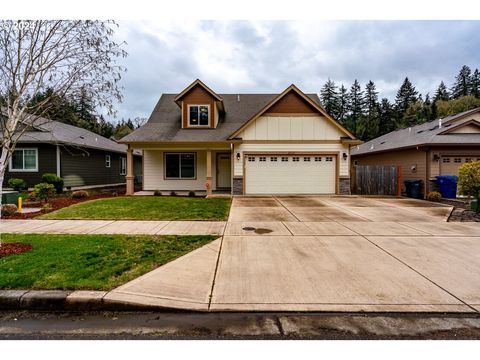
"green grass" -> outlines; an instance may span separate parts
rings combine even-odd
[[[0,289],[83,289],[108,290],[120,285],[210,242],[217,237],[211,236],[137,236],[115,235],[63,235],[5,234],[1,236],[3,242],[20,242],[32,244],[33,250],[20,254],[0,257]]]
[[[171,197],[138,196],[134,197],[120,197],[88,201],[73,205],[42,216],[41,219],[79,219],[146,220],[226,220],[230,209],[230,199],[222,198],[205,198]]]

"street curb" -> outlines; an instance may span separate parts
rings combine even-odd
[[[73,291],[51,290],[0,290],[0,310],[17,310],[70,311],[163,311],[176,311],[180,312],[189,310],[175,309],[150,305],[132,304],[116,301],[103,299],[108,291]]]

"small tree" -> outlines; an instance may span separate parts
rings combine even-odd
[[[477,200],[477,204],[476,211],[479,212],[480,190],[480,161],[474,161],[476,162],[464,163],[459,169],[458,190],[459,194],[473,197]]]

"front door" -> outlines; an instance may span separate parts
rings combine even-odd
[[[217,163],[216,170],[217,180],[216,187],[225,189],[231,187],[231,154],[217,154]]]

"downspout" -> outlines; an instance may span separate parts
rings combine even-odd
[[[60,157],[61,155],[60,150],[60,146],[58,145],[56,145],[56,175],[59,177],[61,177],[61,161]]]

